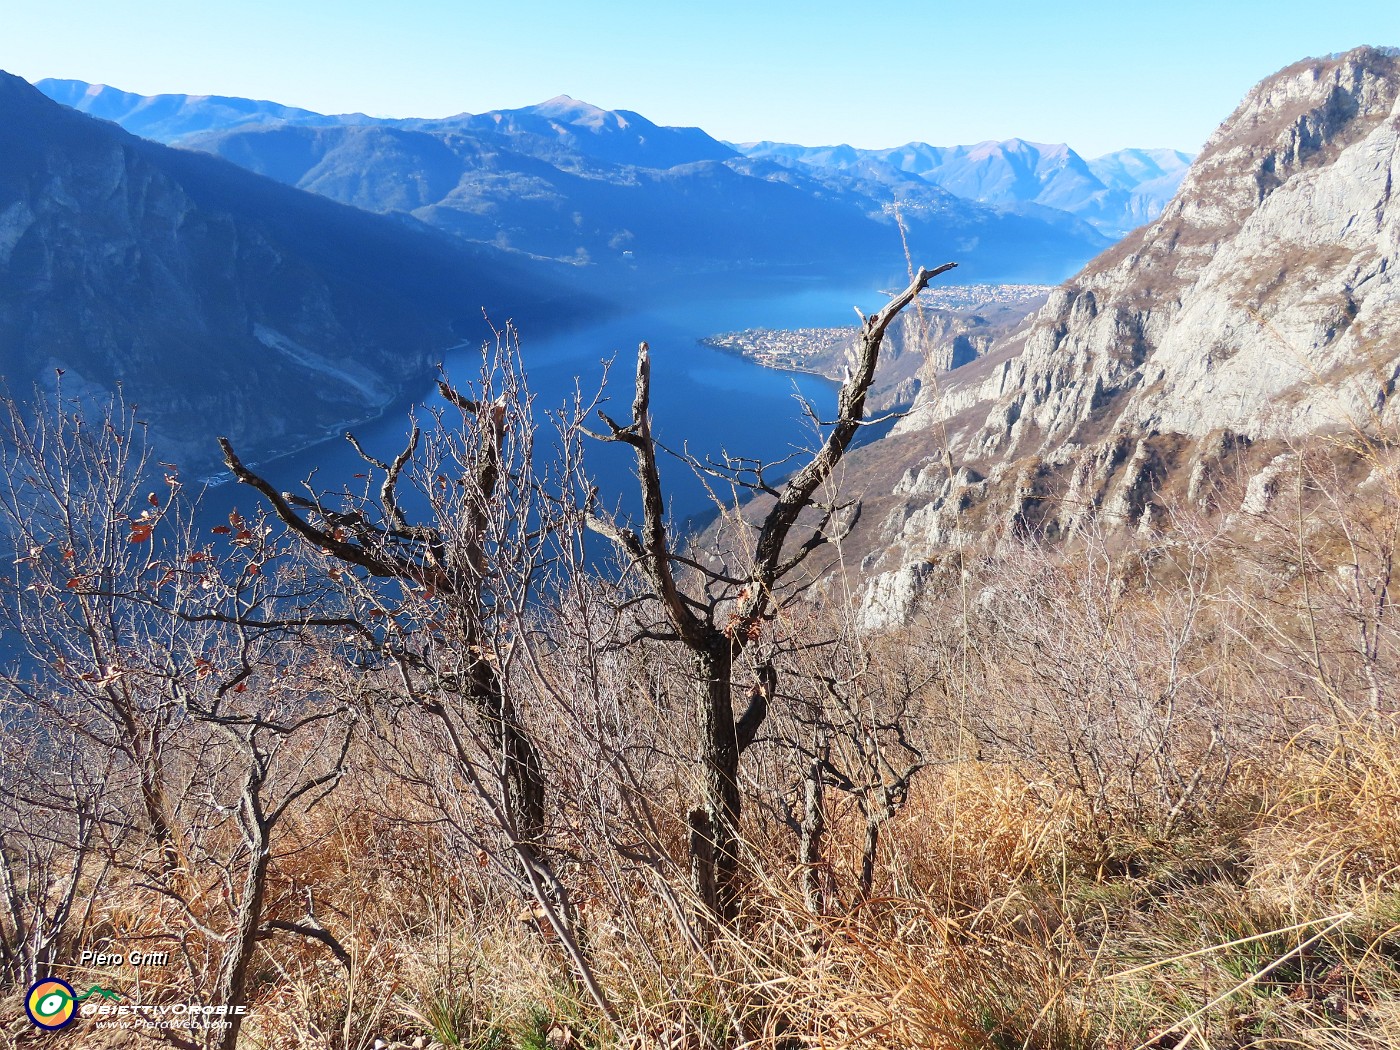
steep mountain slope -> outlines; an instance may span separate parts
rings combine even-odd
[[[198,120],[211,121],[209,132],[179,135],[180,146],[209,152],[271,178],[371,211],[404,212],[464,239],[572,263],[598,288],[611,292],[641,284],[731,280],[767,276],[896,276],[903,262],[892,204],[902,202],[912,247],[928,255],[967,262],[970,280],[1059,280],[1109,242],[1090,227],[1060,212],[1017,213],[962,200],[914,175],[887,167],[868,173],[804,169],[741,156],[696,128],[663,128],[629,111],[606,111],[564,96],[534,107],[429,120],[312,119],[299,110],[283,120],[264,108],[249,117],[181,96],[162,96],[139,106],[124,95],[106,108],[125,121],[170,106],[182,116],[163,128],[180,131]],[[98,91],[80,94],[81,100],[106,97]]]
[[[1123,150],[1088,162],[1065,144],[1041,144],[1012,139],[964,146],[939,147],[917,142],[882,150],[859,150],[849,146],[809,147],[773,142],[746,143],[737,147],[744,155],[808,167],[872,174],[886,167],[912,174],[961,197],[1009,209],[1033,204],[1066,212],[1088,222],[1109,236],[1119,236],[1155,217],[1170,198],[1190,162],[1190,156],[1173,150]]]
[[[498,319],[525,313],[527,276],[495,252],[471,248],[422,227],[364,213],[280,185],[203,154],[169,149],[53,103],[19,78],[0,73],[0,369],[12,394],[21,398],[63,369],[67,394],[99,396],[120,387],[149,417],[165,455],[197,468],[215,461],[214,434],[226,432],[253,455],[286,450],[353,420],[375,414],[397,397],[427,383],[429,367],[445,347],[478,335],[483,305]],[[555,303],[530,303],[542,319],[581,308],[551,272],[540,282],[560,289]]]
[[[1021,331],[970,366],[945,376],[936,395],[927,395],[876,456],[902,475],[878,535],[867,537],[871,570],[886,570],[872,585],[873,620],[902,613],[931,554],[949,542],[1027,530],[1057,536],[1091,519],[1116,527],[1144,527],[1180,506],[1229,508],[1231,486],[1248,488],[1255,505],[1267,500],[1274,460],[1318,435],[1393,426],[1393,392],[1400,373],[1400,215],[1393,192],[1400,179],[1400,61],[1396,52],[1364,47],[1341,56],[1299,63],[1262,82],[1215,133],[1160,219],[1098,258],[1060,289]]]

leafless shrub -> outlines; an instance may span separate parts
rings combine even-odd
[[[191,989],[226,1004],[245,1001],[249,965],[258,941],[275,928],[308,935],[305,926],[265,914],[274,830],[287,814],[314,804],[341,776],[354,718],[346,704],[314,686],[318,651],[305,634],[316,629],[281,619],[282,607],[312,597],[268,529],[234,515],[220,543],[196,544],[176,468],[151,461],[129,409],[117,404],[93,422],[59,402],[30,419],[10,401],[4,445],[7,460],[0,512],[16,554],[4,598],[11,634],[20,647],[4,677],[10,715],[20,730],[7,744],[29,737],[41,743],[13,770],[24,786],[10,808],[23,830],[27,864],[7,863],[15,888],[10,908],[15,940],[31,944],[15,976],[54,960],[52,945],[74,918],[93,944],[114,937],[157,938],[183,963]],[[68,867],[58,901],[33,880]],[[118,926],[110,918],[118,888],[135,911]],[[232,1047],[242,1018],[234,1016],[217,1045]],[[37,853],[33,845],[47,837],[65,856]],[[65,737],[74,746],[61,759],[54,749]]]

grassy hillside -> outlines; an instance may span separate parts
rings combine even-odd
[[[199,536],[182,529],[178,477],[150,497],[135,485],[138,451],[120,415],[96,447],[57,423],[45,446],[71,450],[43,471],[10,469],[4,516],[27,538],[4,593],[7,622],[31,657],[5,677],[3,955],[15,1044],[38,1045],[17,998],[37,975],[107,985],[143,1004],[216,998],[227,982],[255,868],[265,874],[238,999],[250,1007],[238,1046],[659,1047],[1395,1047],[1400,1015],[1400,745],[1389,589],[1400,526],[1400,473],[1386,435],[1301,448],[1268,498],[1233,516],[1182,515],[1130,539],[1084,535],[1060,548],[1004,542],[933,559],[933,594],[911,627],[861,635],[840,598],[790,606],[745,649],[778,669],[768,717],[743,766],[741,909],[733,924],[714,922],[692,899],[686,846],[696,741],[690,662],[640,620],[627,585],[590,577],[557,548],[548,554],[515,526],[550,514],[540,488],[495,488],[482,586],[491,597],[470,623],[446,581],[384,582],[249,515]],[[544,776],[538,834],[522,843],[506,792],[498,729],[459,676],[490,664]],[[427,431],[409,469],[430,498],[465,501],[491,425],[470,414]],[[80,952],[161,949],[169,967],[93,967]],[[82,1045],[142,1045],[140,1033],[111,1034],[80,1017]],[[351,496],[328,526],[353,532],[363,501]],[[522,455],[533,431],[522,417],[500,448]],[[559,879],[532,897],[528,872]],[[447,548],[472,536],[444,524]]]

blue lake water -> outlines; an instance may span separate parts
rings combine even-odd
[[[703,456],[721,451],[773,461],[815,444],[816,435],[794,395],[802,395],[827,417],[834,409],[836,385],[818,377],[776,371],[699,344],[698,339],[720,332],[753,327],[789,328],[856,324],[855,305],[870,314],[886,301],[877,288],[811,287],[773,296],[670,302],[535,339],[527,327],[518,334],[537,421],[571,397],[577,383],[586,394],[597,388],[607,359],[613,359],[605,409],[621,423],[630,417],[637,343],[647,341],[652,351],[652,426],[661,443]],[[295,488],[315,468],[318,488],[362,487],[353,477],[367,468],[342,437],[258,465],[261,473],[279,488]],[[605,505],[636,506],[632,451],[623,445],[591,443],[586,460]],[[676,460],[663,460],[663,482],[674,520],[701,518],[714,509],[702,482]],[[403,446],[410,425],[408,408],[388,410],[380,419],[354,429],[369,453],[390,460]],[[443,359],[448,376],[464,388],[481,372],[481,348],[467,345],[448,351]],[[205,513],[218,516],[234,505],[249,512],[257,498],[247,490],[228,483],[211,489],[204,498]],[[424,388],[422,403],[430,407],[443,404],[435,388]]]
[[[603,370],[602,361],[615,356],[607,410],[620,421],[630,417],[637,343],[645,339],[652,347],[652,411],[655,433],[668,445],[701,455],[720,451],[773,461],[814,445],[816,435],[795,398],[799,393],[828,417],[834,408],[836,385],[819,377],[778,372],[699,344],[698,339],[720,332],[753,327],[789,328],[849,325],[856,320],[852,305],[870,314],[887,301],[873,285],[865,288],[813,287],[778,296],[741,297],[674,302],[537,338],[527,329],[520,331],[522,354],[539,421],[547,410],[561,406],[578,384],[585,390],[595,389]],[[278,489],[297,489],[314,469],[317,489],[364,491],[364,464],[341,436],[255,466]],[[591,442],[587,462],[606,507],[620,502],[633,511],[638,507],[631,449],[623,445]],[[663,457],[663,481],[674,521],[695,523],[715,512],[703,485],[682,463]],[[233,507],[249,515],[259,507],[260,497],[245,487],[230,482],[208,486],[200,494],[196,519],[207,527],[220,524]],[[368,452],[389,460],[403,447],[410,426],[407,405],[353,429]],[[443,360],[450,377],[463,386],[481,372],[480,347],[463,347],[450,351]],[[424,385],[422,404],[442,405],[434,386]],[[0,658],[12,657],[14,640],[0,633]],[[410,496],[403,501],[411,516],[414,502]]]

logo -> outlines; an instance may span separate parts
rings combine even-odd
[[[122,997],[117,992],[95,985],[80,995],[65,981],[54,978],[47,978],[37,982],[30,987],[26,1000],[26,1011],[32,1023],[42,1029],[52,1031],[60,1029],[72,1022],[76,1013],[75,1005],[95,995],[106,1000],[115,1001]]]
[[[76,995],[71,985],[61,980],[49,978],[38,982],[31,986],[26,1001],[26,1011],[32,1023],[43,1030],[59,1030],[74,1020]]]

